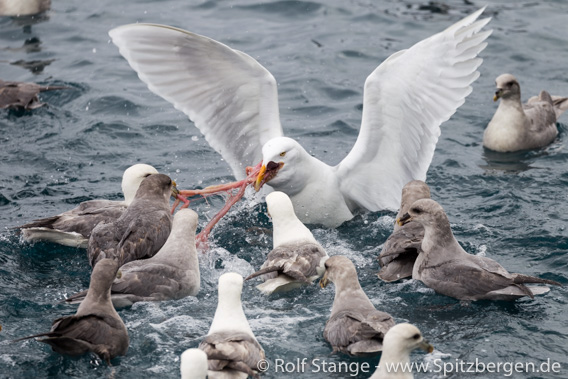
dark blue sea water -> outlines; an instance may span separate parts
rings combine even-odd
[[[202,289],[197,298],[158,303],[140,303],[120,311],[130,334],[131,344],[127,356],[116,359],[112,369],[91,356],[72,359],[55,354],[49,347],[33,340],[12,344],[9,340],[49,330],[53,319],[76,312],[74,307],[58,303],[61,299],[88,286],[90,271],[85,251],[43,243],[32,245],[21,242],[10,227],[70,209],[81,201],[98,198],[119,199],[122,171],[135,162],[145,162],[171,176],[185,189],[233,180],[230,169],[185,116],[148,91],[106,35],[112,27],[139,21],[168,24],[206,35],[251,55],[272,72],[278,82],[282,123],[287,135],[300,141],[314,156],[334,165],[351,149],[358,132],[361,116],[363,83],[367,75],[389,55],[443,29],[486,3],[493,30],[473,92],[454,116],[444,124],[427,180],[434,198],[445,207],[457,238],[470,253],[490,256],[511,271],[536,275],[567,284],[568,158],[566,139],[567,113],[561,119],[559,140],[543,150],[511,154],[494,154],[481,147],[482,133],[497,106],[492,100],[495,77],[506,71],[518,76],[525,100],[545,88],[555,95],[568,95],[568,4],[565,0],[519,1],[449,1],[432,8],[426,0],[226,1],[217,0],[113,1],[53,0],[52,10],[41,19],[0,17],[0,79],[69,85],[71,90],[41,94],[48,107],[26,112],[6,111],[0,112],[0,378],[101,378],[179,377],[179,354],[189,347],[196,347],[208,330],[215,310],[217,278],[230,270],[246,276],[260,266],[272,245],[271,236],[252,232],[258,227],[271,228],[265,205],[243,201],[214,230],[210,253],[201,257]],[[434,354],[413,353],[412,360],[429,364],[435,372],[415,374],[419,378],[440,378],[444,363],[450,378],[554,378],[568,378],[568,293],[566,288],[553,288],[548,295],[509,303],[479,302],[466,307],[411,280],[387,284],[377,280],[377,257],[393,226],[394,213],[368,213],[333,230],[314,228],[313,233],[331,255],[344,254],[355,262],[363,288],[378,308],[391,313],[397,322],[413,322],[436,347]],[[357,359],[331,354],[322,334],[334,297],[333,285],[324,290],[314,286],[267,298],[247,282],[242,296],[246,315],[272,366],[263,378],[367,378],[371,373],[355,372],[365,363],[376,365],[379,358]],[[460,361],[464,372],[474,361],[490,364],[520,364],[542,372],[527,372],[473,373],[455,372]],[[202,227],[224,202],[215,197],[208,203],[195,203]],[[314,363],[302,373],[276,373],[276,362],[287,362],[291,371],[302,368],[296,364],[304,358]],[[349,373],[339,362],[351,363]]]

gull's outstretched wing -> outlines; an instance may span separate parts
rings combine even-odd
[[[424,180],[431,161],[440,132],[440,124],[449,119],[472,91],[471,85],[479,76],[477,69],[483,61],[477,56],[486,46],[486,39],[492,31],[480,31],[489,22],[489,18],[476,21],[483,11],[484,7],[441,32],[421,41],[410,48],[393,54],[378,67],[365,81],[362,123],[360,133],[352,150],[336,168],[342,192],[347,201],[357,207],[373,211],[384,209],[396,211],[399,207],[402,187],[408,182],[414,179]]]
[[[168,26],[149,24],[131,24],[112,29],[109,34],[121,53],[149,89],[169,102],[188,116],[202,132],[208,142],[230,165],[237,179],[245,178],[245,166],[257,164],[262,158],[262,145],[272,137],[283,136],[279,118],[277,87],[274,77],[252,57],[209,38]]]

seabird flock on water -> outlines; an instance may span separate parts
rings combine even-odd
[[[165,25],[135,24],[120,26],[108,32],[113,42],[147,87],[186,114],[231,167],[238,182],[195,190],[178,190],[176,182],[150,165],[138,164],[125,170],[122,183],[123,201],[89,200],[69,211],[16,227],[25,241],[44,241],[86,249],[92,272],[89,288],[64,300],[69,304],[80,304],[75,315],[55,319],[50,331],[16,340],[35,338],[59,353],[78,356],[92,351],[109,365],[115,357],[127,354],[129,342],[127,328],[114,308],[131,306],[134,302],[174,300],[197,295],[201,287],[197,243],[198,214],[186,207],[191,204],[187,197],[241,189],[235,202],[249,186],[266,192],[267,209],[273,225],[273,248],[260,268],[245,279],[238,273],[224,273],[218,281],[218,304],[209,330],[197,348],[187,347],[180,359],[181,378],[230,377],[258,377],[259,363],[267,358],[245,315],[241,299],[243,286],[262,280],[256,287],[266,295],[311,285],[318,279],[322,290],[333,282],[335,295],[328,321],[321,329],[332,352],[358,356],[381,355],[380,364],[371,378],[412,378],[412,373],[387,371],[388,364],[408,363],[413,349],[434,350],[414,324],[396,322],[396,317],[376,308],[359,283],[356,264],[343,255],[329,255],[305,224],[316,224],[333,229],[362,212],[383,210],[398,211],[396,226],[380,252],[378,278],[388,283],[411,277],[440,294],[458,299],[463,305],[476,300],[512,300],[548,293],[556,281],[510,272],[490,258],[468,254],[455,239],[446,212],[433,198],[425,181],[443,123],[451,117],[472,91],[471,84],[478,78],[482,52],[492,31],[483,29],[491,18],[479,19],[484,7],[440,32],[388,57],[365,80],[361,129],[352,150],[334,167],[311,156],[296,140],[284,136],[279,116],[277,86],[274,76],[249,55],[203,36]],[[540,148],[551,143],[557,136],[556,120],[568,107],[568,99],[543,92],[521,105],[519,81],[509,73],[498,76],[495,100],[502,101],[485,131],[482,142],[487,149],[503,152]],[[39,107],[37,92],[51,89],[30,83],[0,82],[1,107]],[[174,213],[179,199],[186,204]],[[177,200],[171,208],[170,196]]]

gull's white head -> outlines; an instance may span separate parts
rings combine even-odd
[[[311,232],[297,217],[294,211],[293,205],[289,197],[283,192],[275,191],[267,195],[266,199],[268,212],[272,219],[273,229],[273,247],[275,248],[283,245],[301,242],[317,243]]]
[[[286,137],[276,137],[265,143],[262,149],[263,157],[263,166],[257,180],[256,186],[257,190],[265,183],[269,183],[269,185],[275,189],[285,189],[287,193],[292,194],[301,190],[301,184],[308,178],[309,174],[308,170],[302,170],[305,157],[309,156],[302,146],[293,139]]]
[[[414,350],[419,348],[429,353],[433,351],[433,346],[424,339],[419,329],[414,325],[407,323],[402,323],[396,325],[389,329],[384,338],[383,343],[383,351],[392,354],[400,354],[406,357]]]
[[[205,352],[197,348],[193,348],[184,351],[181,356],[180,370],[182,379],[206,379],[208,370],[208,365],[207,356]]]
[[[503,74],[496,78],[496,87],[497,89],[494,96],[494,101],[496,101],[500,98],[504,99],[504,100],[512,98],[521,100],[521,93],[520,86],[517,80],[513,75],[509,74]]]
[[[155,168],[149,165],[145,164],[136,164],[126,169],[123,175],[122,184],[122,189],[124,196],[126,205],[129,205],[133,201],[141,182],[148,176],[152,174],[157,174],[158,172]]]

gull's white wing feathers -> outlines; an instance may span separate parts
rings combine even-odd
[[[358,207],[373,211],[384,209],[397,210],[400,204],[401,188],[408,182],[414,179],[425,180],[427,171],[432,159],[440,132],[440,124],[449,119],[472,91],[471,85],[479,76],[477,69],[483,61],[476,56],[487,46],[485,40],[492,31],[479,32],[491,19],[476,20],[484,10],[484,7],[440,33],[421,41],[410,48],[393,54],[378,67],[365,81],[362,123],[360,133],[352,150],[336,168],[341,190],[348,203],[354,203]]]
[[[275,78],[254,59],[239,51],[206,37],[168,26],[151,24],[131,24],[112,29],[109,34],[121,53],[149,89],[169,102],[188,116],[202,132],[208,142],[230,165],[237,179],[245,178],[245,165],[254,165],[262,159],[261,151],[264,143],[274,137],[283,136],[279,118],[277,88]]]

